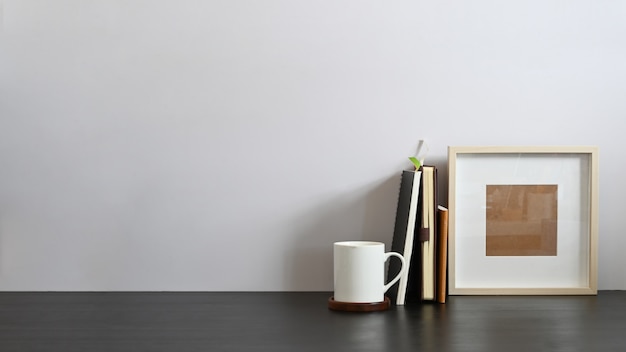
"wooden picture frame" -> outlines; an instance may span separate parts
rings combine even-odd
[[[484,146],[480,147],[450,146],[448,150],[449,184],[449,295],[597,295],[598,187],[598,148],[591,146]]]

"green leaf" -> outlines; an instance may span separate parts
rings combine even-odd
[[[409,160],[414,164],[416,169],[419,169],[421,166],[421,164],[419,160],[415,157],[409,157]]]

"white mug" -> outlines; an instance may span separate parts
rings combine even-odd
[[[384,293],[394,284],[398,281],[405,268],[405,261],[402,255],[393,251],[385,253],[384,243],[364,241],[345,241],[334,243],[334,300],[338,302],[359,303],[375,303],[384,301]],[[402,263],[401,271],[388,284],[384,283],[385,277],[384,273],[386,260],[393,256],[398,257]]]

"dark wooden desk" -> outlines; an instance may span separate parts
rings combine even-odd
[[[366,313],[333,312],[327,309],[328,293],[0,293],[0,352],[18,351],[108,351],[170,351],[174,352],[195,351],[343,351],[496,351],[500,352],[523,351],[620,351],[626,349],[626,291],[603,291],[597,296],[553,297],[451,297],[446,305],[428,304],[392,308],[386,312]]]

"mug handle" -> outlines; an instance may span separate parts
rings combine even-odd
[[[400,272],[387,284],[384,287],[383,293],[384,293],[394,284],[398,281],[404,272],[405,268],[405,260],[403,256],[396,252],[387,252],[386,254],[385,252],[384,262],[386,262],[390,257],[394,256],[400,259],[402,264]]]

